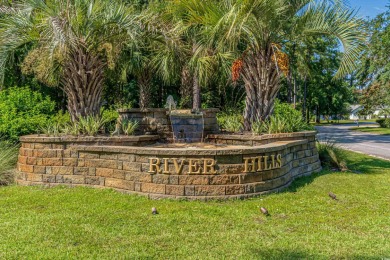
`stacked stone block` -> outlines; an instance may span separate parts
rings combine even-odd
[[[154,198],[218,199],[237,198],[244,198],[281,190],[286,187],[297,177],[320,171],[321,167],[314,141],[315,133],[296,133],[287,137],[282,135],[279,139],[294,138],[298,140],[279,140],[274,135],[272,143],[250,146],[243,146],[251,137],[240,137],[235,139],[228,135],[226,140],[221,137],[212,139],[217,143],[232,142],[238,146],[215,149],[184,149],[126,146],[116,146],[96,145],[96,141],[89,139],[90,145],[85,141],[78,143],[63,137],[56,138],[31,136],[21,138],[22,146],[19,153],[18,168],[19,173],[18,182],[25,185],[41,185],[52,186],[59,185],[103,187],[112,188],[125,192],[141,194]],[[279,168],[257,172],[245,172],[245,159],[260,156],[270,156],[280,154],[282,162]],[[190,174],[188,159],[217,163],[213,172]],[[151,172],[150,161],[158,158],[168,158],[166,168],[170,174],[162,172],[164,165],[162,164],[160,173]],[[181,172],[177,174],[173,158],[178,162],[186,159]],[[138,138],[138,145],[150,142],[146,137]]]

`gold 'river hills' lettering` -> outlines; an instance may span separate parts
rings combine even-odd
[[[258,172],[275,169],[280,168],[281,168],[282,164],[282,155],[280,154],[276,154],[278,155],[262,156],[244,158],[244,173],[254,172]]]
[[[174,174],[178,175],[183,174],[216,174],[216,161],[213,159],[195,159],[189,158],[179,160],[178,158],[149,158],[149,169],[148,173],[157,174]],[[243,158],[244,164],[244,169],[243,173],[258,172],[281,168],[282,164],[282,154],[273,154],[271,155],[267,155]],[[188,165],[188,172],[183,173],[185,165]],[[173,169],[168,166],[173,165]]]
[[[177,158],[163,158],[162,160],[159,158],[149,158],[149,169],[148,173],[152,173],[154,174],[158,173],[169,174],[175,174],[179,175],[183,173],[183,169],[186,162],[188,161],[188,170],[187,174],[216,174],[215,167],[216,164],[214,159],[183,159],[179,162]],[[170,161],[174,166],[174,172],[169,171],[169,165]]]

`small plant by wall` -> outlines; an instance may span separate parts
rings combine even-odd
[[[13,143],[0,139],[0,166],[1,164],[0,171],[0,185],[6,185],[12,183],[14,180],[14,171],[16,163],[18,158],[18,154],[19,146]]]
[[[340,171],[347,171],[348,169],[347,165],[344,159],[343,151],[333,142],[327,140],[323,142],[317,142],[316,146],[318,151],[319,157],[320,160],[323,167],[328,168],[336,169]]]

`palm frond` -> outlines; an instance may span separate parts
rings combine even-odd
[[[311,6],[302,16],[302,20],[305,24],[301,27],[302,31],[302,35],[328,35],[332,37],[336,37],[342,44],[344,51],[340,67],[335,78],[339,78],[345,75],[354,69],[359,56],[364,47],[364,43],[366,39],[365,34],[361,32],[362,21],[355,18],[356,12],[355,10],[350,10],[340,5],[331,5],[324,3],[325,4]]]
[[[18,10],[17,12],[7,15],[0,18],[0,81],[0,85],[3,84],[5,69],[12,54],[16,50],[20,47],[26,44],[35,40],[35,35],[34,30],[30,19],[29,18],[28,13]]]
[[[21,11],[20,10],[20,9],[8,6],[2,5],[0,5],[0,14],[3,15],[11,15],[16,14]]]

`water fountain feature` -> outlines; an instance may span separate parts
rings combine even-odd
[[[203,113],[199,111],[191,110],[176,110],[176,103],[171,95],[169,95],[166,102],[166,108],[168,108],[168,113],[171,124],[173,137],[172,139],[174,143],[196,143],[203,142],[204,130],[204,122]]]
[[[191,113],[191,111],[182,111],[178,112],[172,111],[170,113],[170,119],[172,127],[173,137],[173,141],[176,143],[194,143],[203,142],[204,120],[202,112],[195,113]]]
[[[167,108],[170,113],[172,110],[176,110],[177,103],[174,100],[173,96],[171,95],[170,94],[167,98],[167,99],[166,103],[165,108]]]

